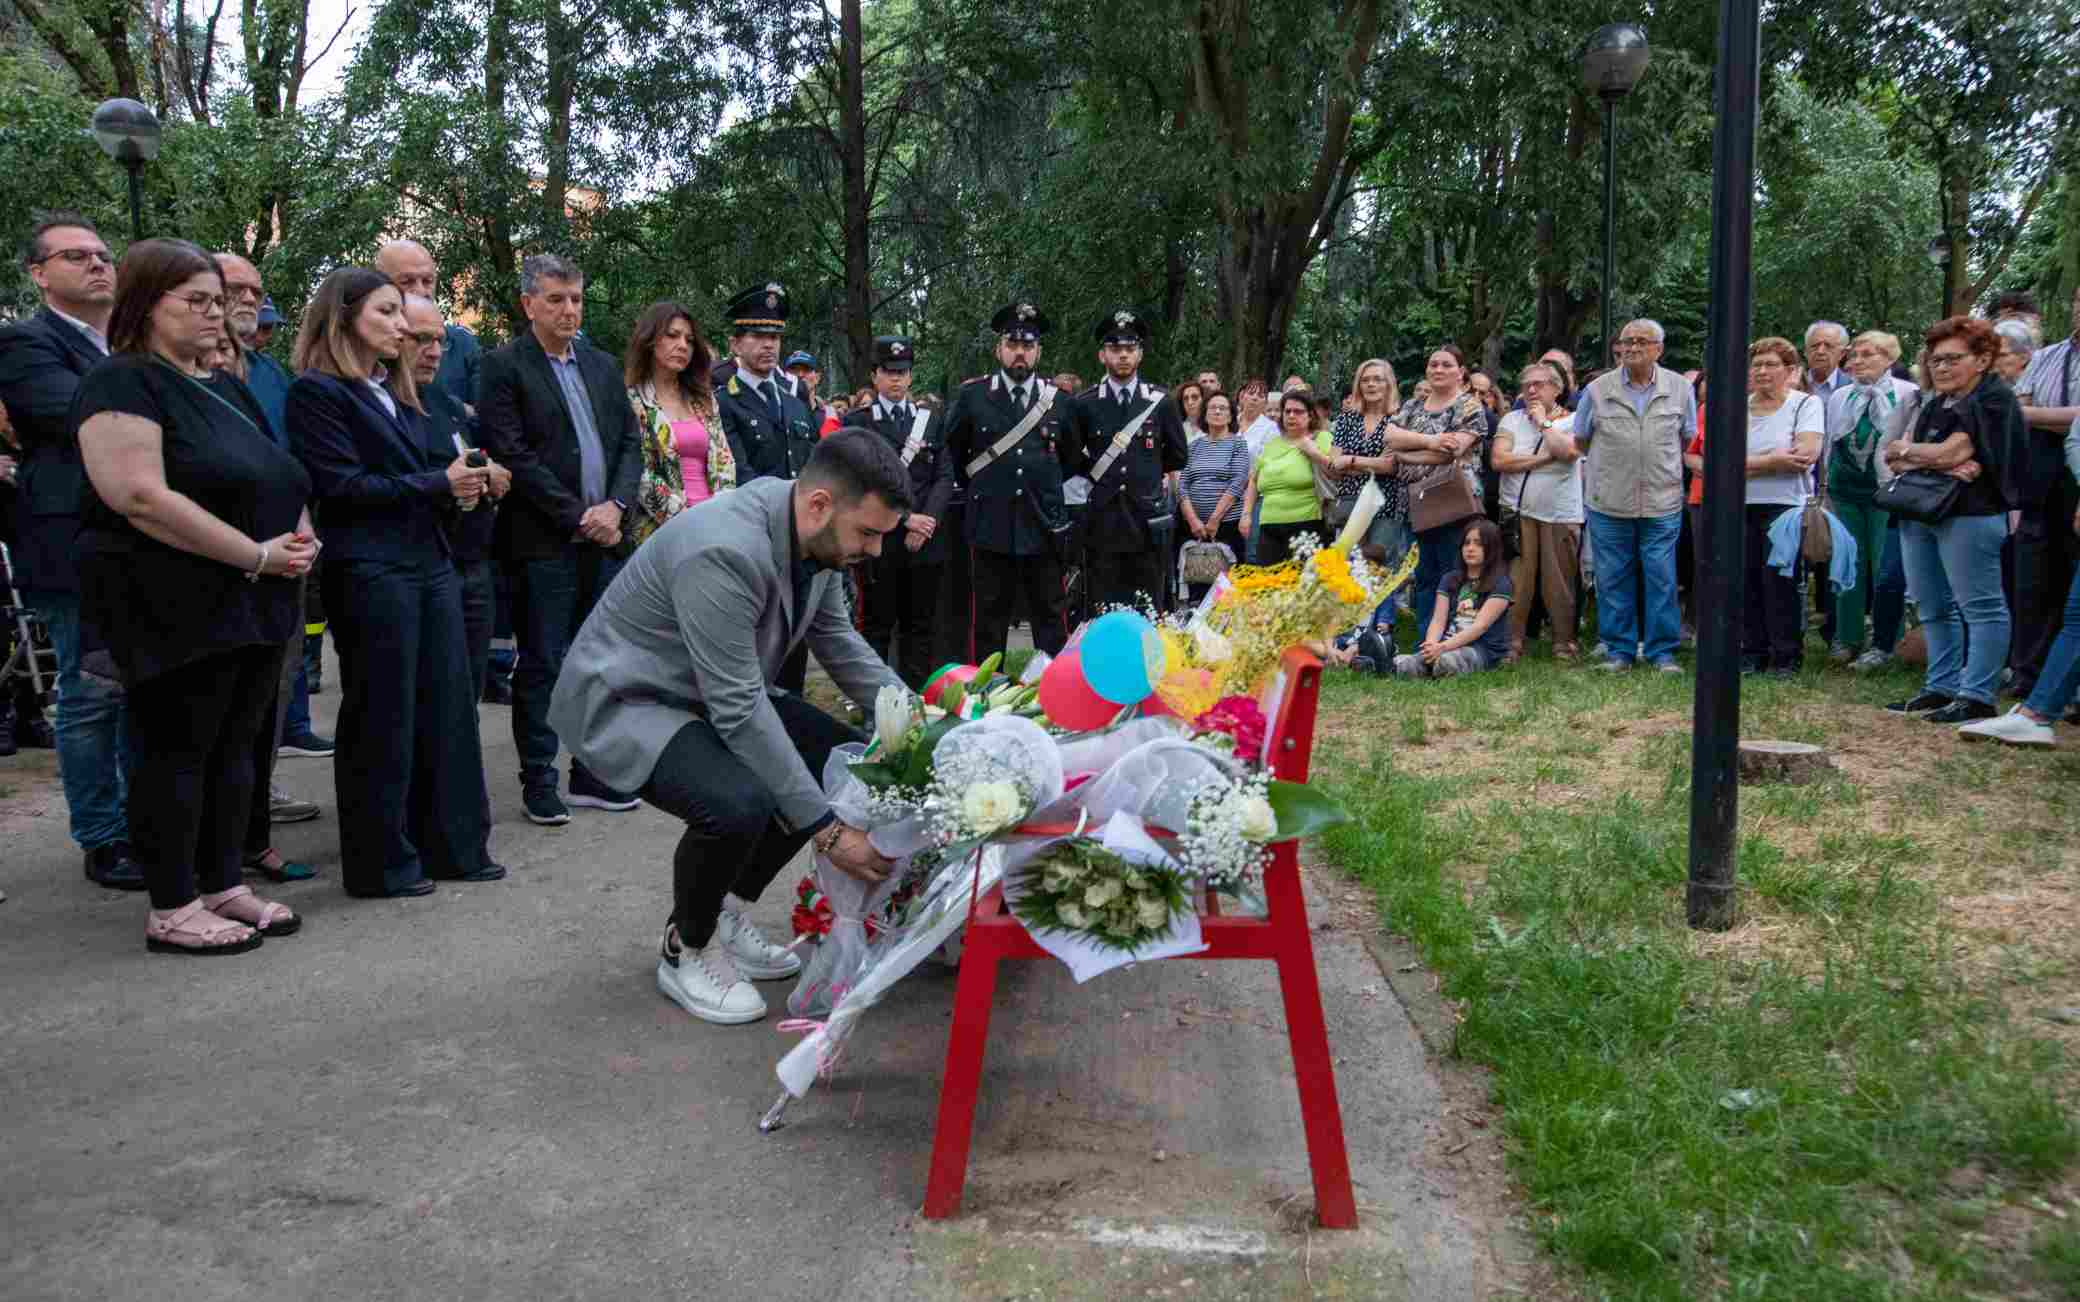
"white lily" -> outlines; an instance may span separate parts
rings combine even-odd
[[[875,731],[883,753],[890,753],[902,747],[913,721],[914,709],[911,696],[904,686],[889,683],[880,689],[875,700]]]

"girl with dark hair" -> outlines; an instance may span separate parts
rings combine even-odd
[[[351,266],[329,274],[305,312],[292,361],[301,372],[288,391],[287,412],[320,505],[321,535],[329,554],[319,577],[323,598],[341,654],[343,698],[337,722],[335,784],[340,813],[343,886],[356,897],[421,896],[435,890],[433,879],[480,882],[505,876],[488,855],[489,812],[463,617],[461,584],[447,536],[452,512],[478,508],[489,482],[489,469],[433,444],[403,348],[406,331],[402,295],[387,275]]]
[[[1459,565],[1436,586],[1430,629],[1415,654],[1395,657],[1394,672],[1403,677],[1445,677],[1493,668],[1502,663],[1508,651],[1507,613],[1514,598],[1499,527],[1484,517],[1474,517],[1463,527],[1458,552]]]
[[[132,244],[119,266],[109,333],[113,354],[82,379],[75,401],[80,451],[92,492],[85,495],[79,539],[86,659],[125,684],[136,762],[129,780],[128,826],[152,898],[145,929],[148,949],[206,956],[241,952],[297,930],[301,921],[288,907],[261,898],[241,883],[241,853],[251,801],[256,798],[255,753],[261,727],[270,729],[283,647],[302,617],[297,594],[318,548],[309,517],[310,482],[301,465],[268,434],[266,417],[242,381],[208,366],[227,330],[225,288],[216,261],[186,240],[154,239]]]
[[[679,511],[735,486],[737,468],[726,437],[722,436],[711,380],[712,356],[688,309],[668,300],[646,308],[631,335],[624,358],[624,380],[642,439],[644,465],[628,531],[632,547],[640,544]]]

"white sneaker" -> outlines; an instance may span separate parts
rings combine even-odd
[[[739,1024],[757,1021],[767,1016],[767,1005],[757,991],[737,974],[722,946],[713,939],[703,951],[679,947],[675,929],[668,929],[656,972],[657,985],[661,992],[697,1019],[719,1024]]]
[[[1884,669],[1890,666],[1894,658],[1892,654],[1872,648],[1866,651],[1851,662],[1850,667],[1854,672],[1869,672]]]
[[[2057,743],[2053,729],[2049,724],[2041,723],[2024,714],[2019,706],[2005,714],[1961,725],[1956,729],[1963,738],[1974,740],[1992,740],[2019,746],[2055,747]]]
[[[712,948],[720,948],[733,962],[738,973],[751,980],[779,980],[797,975],[803,966],[801,958],[794,952],[767,939],[753,922],[729,904],[725,904],[719,916]]]

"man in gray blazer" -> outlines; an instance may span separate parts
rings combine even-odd
[[[697,1018],[718,1023],[756,1022],[767,1008],[748,980],[783,979],[800,970],[799,958],[762,936],[744,912],[806,841],[856,878],[879,882],[889,867],[860,830],[837,821],[823,794],[820,774],[833,747],[864,737],[798,696],[773,687],[789,655],[804,643],[847,696],[870,707],[880,687],[901,682],[852,627],[841,596],[846,567],[879,554],[885,535],[900,535],[909,505],[909,476],[893,449],[870,431],[848,428],[821,440],[797,479],[764,478],[696,504],[667,523],[640,547],[603,594],[564,658],[548,717],[561,741],[598,779],[687,821],[674,856],[674,908],[657,970],[659,989]]]

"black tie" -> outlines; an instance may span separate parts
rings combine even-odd
[[[782,427],[782,409],[776,382],[769,378],[760,385],[770,417],[776,430]]]
[[[1129,393],[1127,389],[1118,387],[1115,391],[1117,400],[1120,405],[1125,406],[1129,400]]]
[[[1022,414],[1028,409],[1028,396],[1027,391],[1022,385],[1014,389],[1017,406]]]

